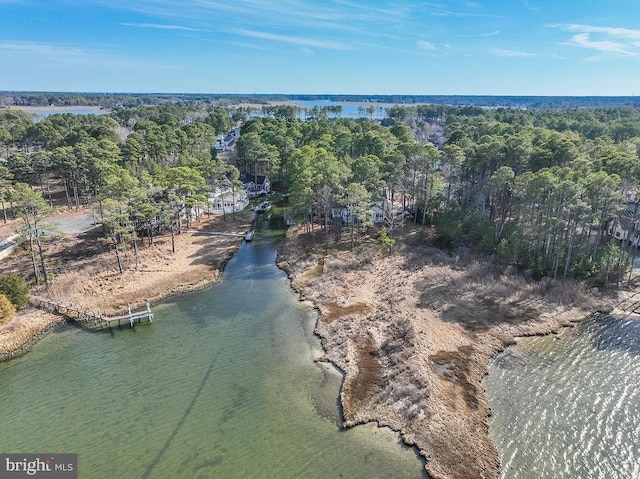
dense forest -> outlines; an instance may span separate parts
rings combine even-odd
[[[388,109],[387,127],[365,120],[340,119],[305,122],[282,118],[256,118],[246,123],[238,147],[238,160],[265,162],[262,169],[282,179],[291,192],[295,206],[325,220],[336,205],[360,211],[377,199],[383,207],[387,232],[390,236],[407,218],[424,225],[436,224],[436,244],[449,249],[472,243],[504,264],[513,265],[536,276],[589,278],[599,283],[621,279],[637,246],[632,240],[622,245],[608,236],[608,229],[636,198],[639,173],[640,118],[636,109],[556,110],[531,111],[433,105],[416,107],[398,106]],[[630,229],[636,231],[638,216],[633,214]],[[438,129],[444,124],[444,135],[439,138]]]
[[[120,251],[135,248],[143,237],[150,244],[158,230],[175,234],[207,200],[207,193],[222,186],[240,190],[240,173],[269,176],[277,189],[290,193],[290,204],[297,220],[314,232],[317,224],[325,233],[317,236],[326,242],[340,238],[346,228],[353,243],[372,223],[372,210],[377,209],[381,223],[380,241],[388,246],[410,221],[424,231],[418,237],[452,251],[460,247],[473,247],[505,265],[512,265],[534,276],[575,277],[603,284],[621,280],[637,250],[631,234],[624,243],[610,237],[609,230],[622,216],[630,231],[635,232],[640,219],[635,205],[640,177],[640,110],[624,108],[534,110],[442,105],[397,106],[388,108],[385,120],[340,118],[337,108],[316,108],[302,115],[296,106],[270,106],[258,111],[219,107],[191,101],[118,108],[107,115],[52,114],[41,119],[17,110],[0,109],[0,198],[2,209],[24,219],[24,234],[31,246],[34,280],[46,282],[49,276],[41,250],[41,221],[51,207],[51,181],[63,184],[67,208],[92,207],[103,223],[103,242],[115,251],[121,271]],[[216,139],[238,125],[243,125],[232,156],[221,160],[214,147]]]

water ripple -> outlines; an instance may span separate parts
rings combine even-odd
[[[625,479],[640,477],[640,322],[635,320],[617,320],[612,317],[586,321],[576,328],[564,330],[557,336],[529,338],[510,348],[492,362],[485,384],[491,403],[490,432],[499,449],[503,479],[537,479],[543,477],[562,479],[594,478]]]

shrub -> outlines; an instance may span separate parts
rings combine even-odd
[[[493,226],[487,217],[483,214],[470,208],[464,208],[460,207],[443,213],[437,216],[435,221],[436,231],[436,236],[434,239],[434,245],[443,248],[451,249],[457,244],[472,244],[488,252],[493,252],[495,245],[493,238]]]
[[[394,244],[395,244],[395,240],[388,236],[388,233],[385,227],[379,233],[377,243],[377,248],[379,252],[384,252],[386,249],[390,253]]]
[[[0,294],[0,324],[4,324],[9,322],[13,320],[15,313],[15,307],[4,294]]]
[[[413,238],[415,244],[420,245],[424,245],[427,241],[428,238],[426,232],[422,229],[416,232]]]
[[[447,232],[443,232],[436,235],[433,240],[433,245],[441,249],[453,249],[453,238]]]
[[[12,274],[2,274],[0,277],[0,293],[4,295],[13,305],[17,310],[26,304],[29,298],[29,289],[24,279],[18,275]]]

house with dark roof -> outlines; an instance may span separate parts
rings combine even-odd
[[[640,222],[636,219],[625,216],[620,216],[620,217],[610,222],[608,232],[610,236],[624,243],[631,244],[634,246],[638,246],[640,242]]]
[[[248,197],[253,198],[261,195],[265,195],[271,192],[271,184],[268,176],[254,175],[247,173],[243,173],[240,178],[247,193]]]

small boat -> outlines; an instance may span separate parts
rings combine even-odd
[[[258,213],[266,212],[270,210],[271,209],[271,205],[269,201],[264,201],[266,202],[263,202],[255,208],[255,212]]]
[[[250,242],[253,240],[254,234],[254,230],[249,230],[245,235],[245,240],[246,242]]]

